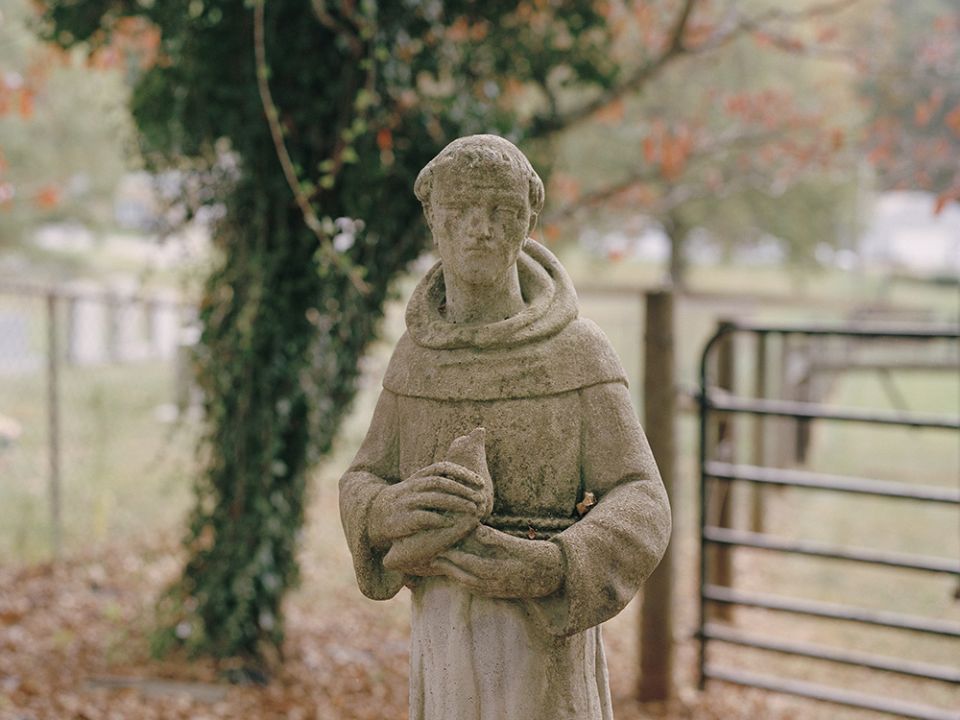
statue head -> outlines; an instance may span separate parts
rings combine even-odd
[[[509,141],[494,135],[474,135],[455,140],[440,152],[418,175],[414,189],[421,203],[445,272],[451,272],[470,284],[493,284],[514,264],[524,241],[533,229],[544,202],[544,190],[542,182],[522,152]]]

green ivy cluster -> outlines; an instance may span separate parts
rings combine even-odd
[[[144,155],[155,168],[177,167],[183,158],[215,165],[226,154],[236,159],[239,171],[214,193],[227,210],[214,232],[221,263],[206,283],[201,309],[202,335],[196,370],[205,398],[204,472],[196,479],[196,499],[187,539],[189,558],[182,577],[160,605],[167,639],[216,656],[269,657],[282,642],[281,600],[297,578],[296,545],[303,519],[306,481],[311,464],[327,452],[355,392],[359,360],[376,334],[391,283],[425,248],[426,236],[412,186],[418,170],[456,135],[495,131],[519,142],[561,110],[563,95],[584,84],[600,89],[615,81],[616,69],[608,58],[609,35],[594,2],[497,2],[266,0],[263,28],[267,78],[282,136],[301,192],[322,221],[311,230],[281,167],[258,89],[253,37],[256,0],[52,0],[46,4],[45,33],[60,44],[108,42],[120,18],[139,17],[157,26],[162,34],[160,61],[137,77],[132,105]],[[518,111],[516,87],[527,109]],[[331,252],[345,260],[331,263]]]

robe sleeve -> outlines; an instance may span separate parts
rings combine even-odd
[[[339,481],[339,503],[341,520],[352,557],[357,580],[361,593],[373,599],[382,600],[392,598],[403,587],[404,577],[401,573],[387,570],[382,565],[383,553],[375,551],[370,547],[367,518],[372,501],[387,484],[399,481],[398,458],[397,397],[385,389],[379,399],[366,435],[351,465]]]
[[[561,588],[551,596],[529,602],[533,613],[551,634],[562,636],[574,634],[601,623],[619,613],[635,595],[659,562],[666,549],[671,530],[671,514],[668,499],[648,443],[632,406],[627,388],[623,383],[601,383],[581,390],[581,470],[585,491],[594,492],[598,503],[575,524],[552,539],[561,549],[565,564],[565,576]]]

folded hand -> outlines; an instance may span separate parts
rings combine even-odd
[[[558,590],[563,582],[564,566],[562,552],[558,546],[548,541],[521,539],[480,524],[466,540],[436,557],[431,567],[434,572],[440,572],[457,581],[475,594],[497,598],[534,598],[546,596]]]
[[[464,521],[465,516],[479,522],[480,510],[484,501],[481,491],[482,479],[475,473],[455,463],[439,462],[423,468],[404,481],[388,485],[379,493],[371,504],[367,520],[368,536],[371,546],[377,550],[385,550],[398,540],[421,532],[451,527]]]

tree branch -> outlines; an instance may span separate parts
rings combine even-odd
[[[792,23],[835,14],[858,4],[862,0],[829,0],[798,11],[787,11],[777,8],[753,17],[743,17],[735,13],[731,27],[698,45],[692,47],[683,41],[690,19],[701,0],[684,0],[684,4],[673,24],[665,50],[659,56],[636,69],[627,79],[604,92],[594,99],[564,114],[541,117],[535,120],[530,131],[531,138],[543,138],[583,122],[594,113],[625,95],[639,90],[673,60],[681,56],[698,54],[720,48],[746,33],[764,30],[769,23]],[[795,44],[782,36],[771,35],[771,39],[778,48],[796,50]]]
[[[685,46],[683,41],[683,37],[691,15],[695,5],[698,0],[685,0],[684,4],[670,34],[670,40],[667,51],[667,55],[674,54],[678,54],[685,51]]]
[[[593,100],[563,115],[537,118],[530,132],[531,137],[546,137],[558,131],[575,125],[585,120],[595,112],[628,93],[638,90],[674,58],[688,52],[682,40],[691,15],[699,0],[684,0],[684,4],[673,26],[668,45],[661,55],[639,67],[623,82],[601,94]]]
[[[279,121],[279,112],[275,104],[269,87],[264,35],[264,16],[265,0],[255,0],[254,9],[254,43],[257,86],[277,156],[286,180],[300,209],[306,225],[318,239],[321,251],[324,256],[340,268],[359,292],[364,293],[369,292],[369,287],[360,276],[357,268],[344,256],[337,252],[324,232],[320,221],[303,189],[295,167],[290,156],[283,137],[283,131]]]
[[[630,174],[616,183],[587,194],[544,218],[544,224],[556,223],[569,217],[586,207],[598,205],[612,199],[639,184],[661,182],[663,178],[658,167],[648,165]],[[772,130],[762,132],[727,134],[691,153],[688,159],[688,166],[714,158],[719,154],[756,145],[762,145],[774,138],[782,137],[782,131]],[[674,192],[678,186],[674,186],[667,195]]]
[[[359,58],[363,53],[363,44],[359,36],[356,28],[349,27],[328,12],[325,0],[311,0],[311,6],[313,11],[319,22],[336,34],[346,39],[354,56]]]
[[[744,34],[762,31],[771,32],[771,39],[782,41],[773,43],[781,49],[796,51],[795,43],[788,42],[782,35],[772,33],[768,26],[774,23],[793,23],[831,15],[841,12],[861,2],[861,0],[827,0],[829,1],[810,6],[800,11],[787,11],[776,8],[752,17],[744,16],[734,12],[735,20],[730,28],[716,35],[695,48],[689,48],[688,51],[698,53],[717,49],[726,45]]]

